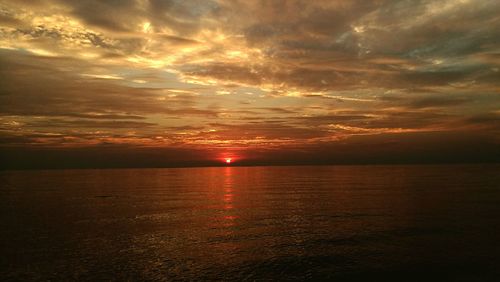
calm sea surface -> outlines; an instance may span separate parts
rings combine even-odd
[[[0,280],[118,280],[243,280],[430,281],[500,281],[500,165],[452,165],[448,166],[328,166],[306,167],[231,167],[209,168],[88,170],[18,171],[0,171]]]

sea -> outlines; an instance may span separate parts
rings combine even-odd
[[[479,165],[421,165],[301,166],[115,169],[0,171],[0,281],[500,281],[500,164]]]

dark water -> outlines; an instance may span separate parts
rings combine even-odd
[[[390,281],[499,281],[500,277],[500,166],[495,165],[445,166],[232,167],[220,168],[34,171],[0,172],[0,280],[167,280],[285,280]]]

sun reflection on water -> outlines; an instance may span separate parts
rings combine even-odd
[[[233,177],[233,167],[225,167],[224,170],[224,178],[223,187],[224,191],[223,198],[224,220],[226,225],[234,225],[234,220],[238,218],[234,213],[234,204],[233,206],[234,198],[234,193],[233,189],[234,184]]]

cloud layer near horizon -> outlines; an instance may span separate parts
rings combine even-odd
[[[0,1],[0,143],[7,148],[70,148],[107,145],[210,151],[205,158],[215,158],[225,155],[243,156],[250,151],[275,150],[299,150],[317,152],[317,148],[337,148],[335,144],[355,144],[356,137],[374,141],[374,136],[389,136],[391,140],[417,134],[444,136],[453,133],[476,136],[493,144],[499,144],[500,128],[500,3],[494,0],[392,1],[377,0],[371,1],[244,1],[212,0],[202,1],[150,0],[103,1],[52,0],[20,1]]]

